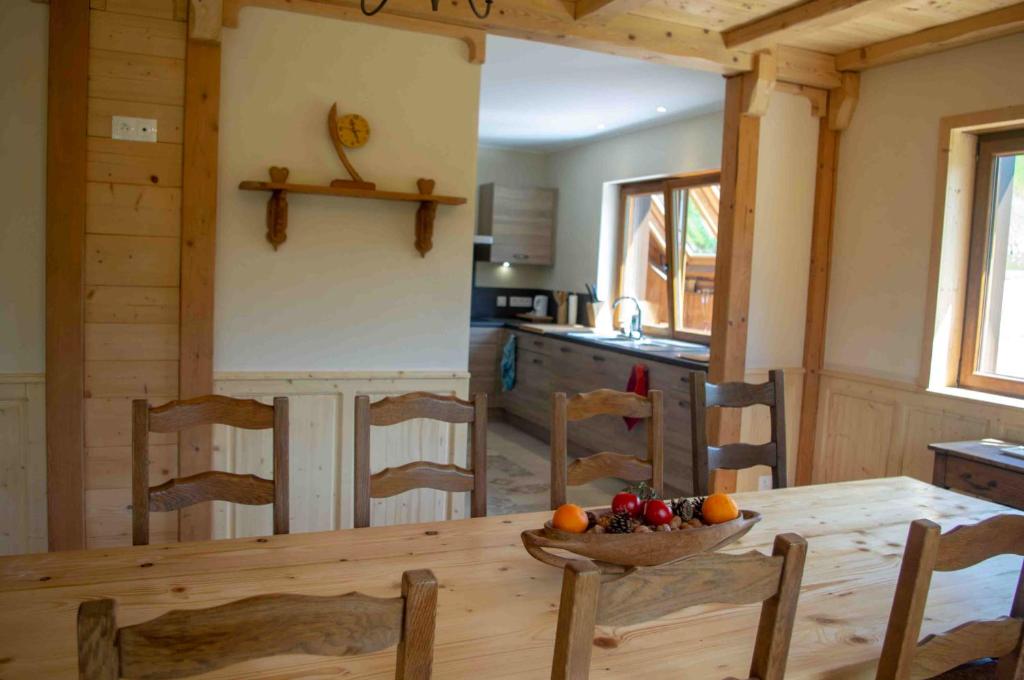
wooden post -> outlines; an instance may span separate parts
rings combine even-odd
[[[84,294],[83,261],[86,208],[86,159],[90,0],[67,0],[49,5],[49,75],[47,125],[46,262],[46,419],[48,540],[50,551],[85,548],[84,449]]]
[[[189,40],[186,55],[186,82],[184,121],[184,156],[182,198],[179,379],[180,398],[190,398],[213,393],[213,334],[214,268],[217,198],[217,167],[221,50],[218,44]],[[212,429],[208,425],[183,431],[179,435],[179,475],[186,476],[207,470],[211,467]],[[208,502],[180,510],[179,539],[184,541],[209,539],[212,534],[212,511]]]
[[[709,382],[744,381],[750,292],[760,123],[760,117],[744,114],[744,93],[752,90],[754,85],[747,79],[756,78],[756,74],[745,74],[727,78],[725,103],[719,226],[709,372]],[[740,413],[734,409],[716,409],[709,416],[709,439],[716,444],[738,440],[740,428]]]
[[[827,325],[828,298],[833,231],[836,175],[841,131],[834,129],[834,116],[827,116],[820,119],[816,178],[803,359],[804,372],[797,454],[796,481],[798,485],[810,484],[813,479],[814,450],[820,393],[820,372],[823,368],[824,348]]]

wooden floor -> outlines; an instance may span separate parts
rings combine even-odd
[[[547,510],[550,504],[550,460],[548,444],[508,424],[491,420],[488,429],[488,515],[500,515]],[[568,500],[586,507],[609,505],[613,495],[629,484],[612,478],[569,489]]]

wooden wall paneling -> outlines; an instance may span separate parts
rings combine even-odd
[[[141,237],[118,235],[88,235],[86,237],[86,255],[85,276],[87,285],[117,286],[122,285],[153,287],[176,287],[179,278],[180,250],[179,238]]]
[[[169,361],[95,361],[86,361],[85,389],[87,398],[96,397],[134,397],[139,394],[176,394],[178,390],[178,362],[173,360]]]
[[[141,236],[161,236],[179,238],[181,226],[181,190],[177,188],[168,188],[153,186],[117,184],[110,182],[91,182],[87,185],[86,202],[86,229],[88,234],[119,234]],[[111,111],[104,108],[109,136],[110,115],[123,111],[116,102],[107,102],[103,100],[90,100],[90,115],[94,112],[96,102],[113,104]]]
[[[182,59],[133,54],[95,49],[90,51],[88,60],[90,76],[88,94],[92,98],[174,105],[181,105],[185,78],[185,64]]]
[[[123,286],[86,286],[85,315],[86,323],[160,324],[172,324],[177,325],[179,312],[179,292],[177,287],[171,288]]]
[[[176,325],[168,324],[86,324],[85,343],[88,360],[133,361],[143,361],[176,360],[178,353],[178,334]]]
[[[887,476],[892,430],[895,421],[894,406],[893,402],[880,402],[827,389],[821,393],[827,405],[823,413],[826,421],[823,431],[823,446],[817,449],[813,482],[875,478]]]
[[[219,45],[188,41],[186,61],[188,75],[185,92],[184,174],[182,188],[180,335],[180,395],[185,398],[213,393],[213,335],[214,271],[217,201],[217,168],[221,54]],[[212,460],[210,427],[201,427],[182,432],[180,436],[180,454],[181,474],[186,475],[209,469]],[[213,529],[210,504],[202,504],[181,510],[181,540],[197,540],[211,537]]]
[[[719,236],[716,271],[709,376],[711,382],[742,381],[745,371],[751,264],[752,260],[760,121],[759,117],[742,115],[744,92],[750,89],[745,80],[756,76],[744,75],[727,78],[724,119]],[[737,441],[742,417],[732,409],[715,409],[709,416],[709,443]]]
[[[94,49],[98,49],[137,54],[184,59],[186,47],[185,43],[186,27],[180,22],[169,19],[106,11],[96,11],[91,13],[90,33],[90,46]]]
[[[103,0],[106,11],[118,13],[167,19],[185,22],[184,14],[179,18],[176,14],[176,5],[182,0]]]
[[[170,187],[179,187],[182,183],[182,157],[180,145],[117,140],[89,137],[87,142],[88,148],[87,179],[92,182],[112,182]]]
[[[45,419],[45,389],[43,375],[0,375],[0,479],[4,481],[0,486],[0,555],[47,551]]]
[[[813,477],[815,435],[819,400],[820,372],[824,365],[824,352],[827,326],[828,298],[833,231],[836,177],[840,142],[840,132],[833,130],[826,116],[819,120],[819,129],[812,234],[803,351],[803,387],[797,443],[796,484],[810,484]]]
[[[86,206],[85,194],[89,33],[89,0],[70,0],[51,5],[49,19],[49,76],[47,118],[46,299],[46,414],[48,539],[51,550],[82,548],[85,544],[84,473],[84,425],[82,399],[84,384],[83,258]]]

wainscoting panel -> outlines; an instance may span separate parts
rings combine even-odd
[[[927,446],[931,443],[992,437],[1024,442],[1024,409],[920,389],[916,385],[826,370],[822,377],[815,450],[813,482],[820,483],[896,475],[906,475],[931,482],[934,456]]]
[[[469,374],[461,372],[375,372],[371,373],[236,373],[215,375],[216,393],[271,403],[274,396],[288,396],[290,413],[290,528],[293,533],[352,527],[354,466],[354,398],[365,393],[373,400],[419,390],[467,397]],[[371,429],[371,472],[417,460],[467,465],[468,431],[465,425],[453,426],[420,419],[385,428]],[[468,516],[468,495],[422,490],[372,502],[371,521],[373,525],[407,523]],[[217,427],[214,434],[215,468],[271,477],[272,454],[270,433]],[[271,507],[245,507],[216,503],[214,526],[214,537],[265,535],[271,532]]]
[[[45,552],[47,547],[45,414],[45,388],[43,375],[0,374],[0,555],[33,552]]]

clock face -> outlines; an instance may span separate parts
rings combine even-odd
[[[358,114],[346,114],[337,120],[337,126],[340,140],[345,147],[350,148],[359,148],[366,144],[370,136],[370,129],[368,121]]]

